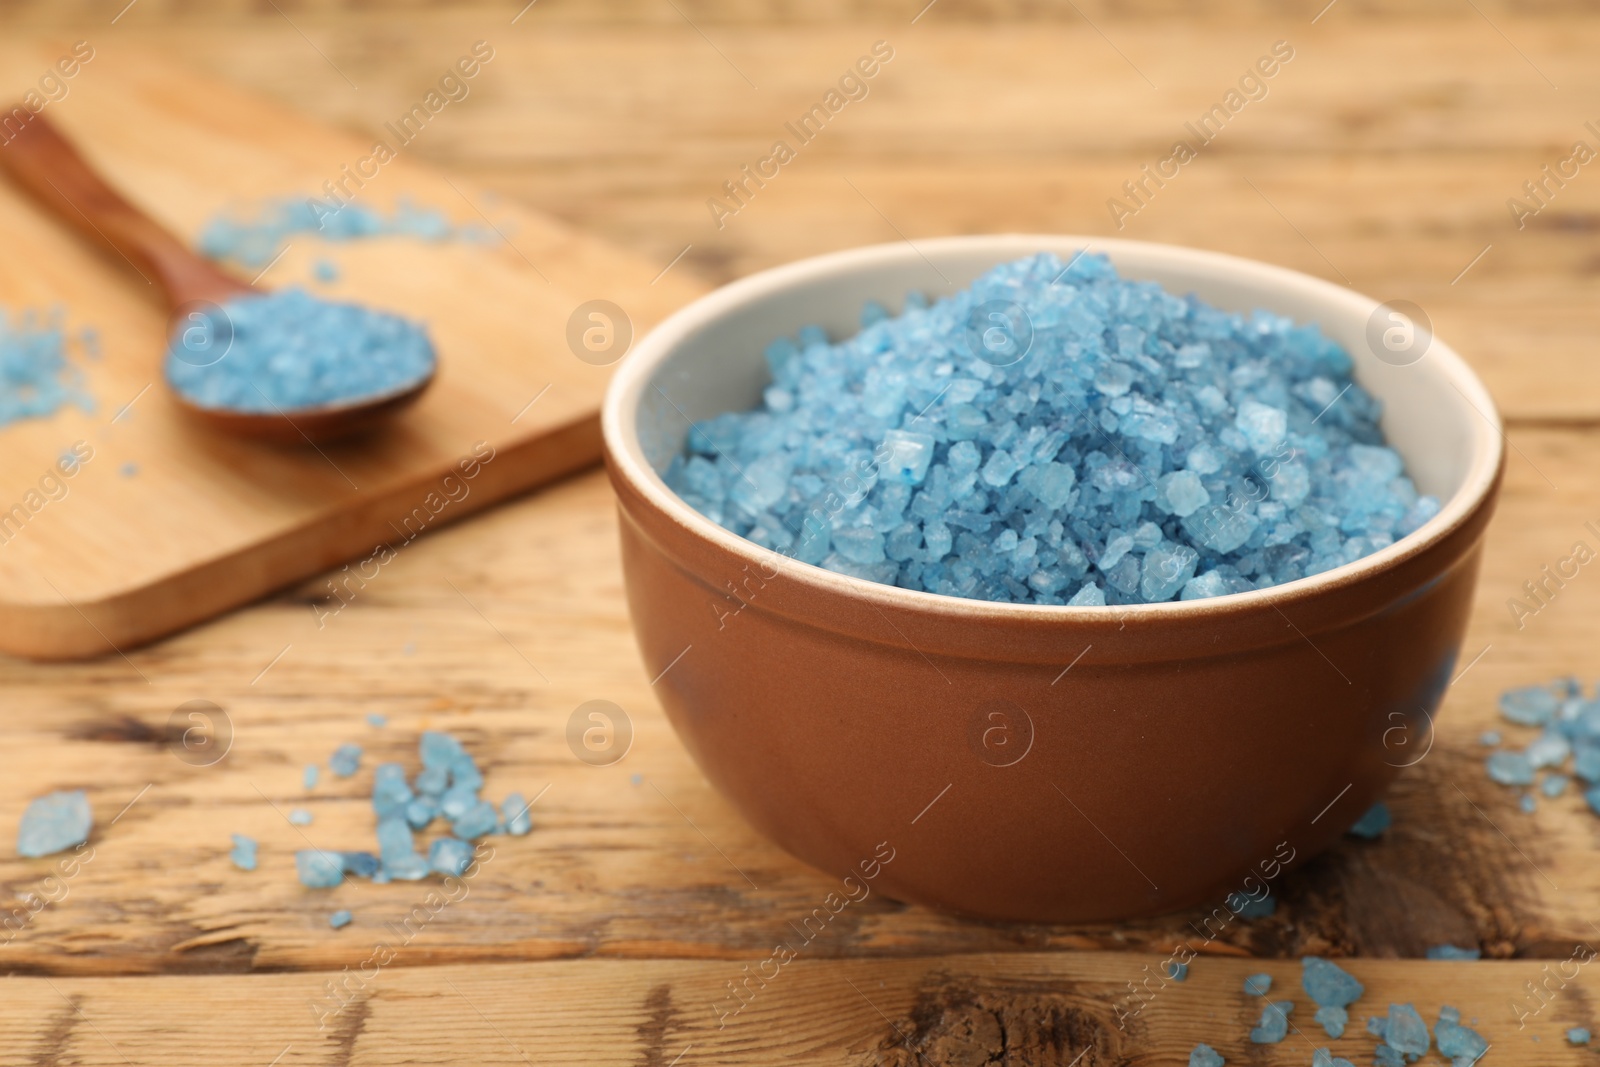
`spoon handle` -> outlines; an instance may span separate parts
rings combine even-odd
[[[90,238],[120,254],[149,283],[160,285],[169,309],[195,299],[218,301],[252,288],[220,271],[145,213],[130,203],[97,174],[58,129],[41,115],[32,115],[13,138],[0,145],[0,167],[42,204]]]

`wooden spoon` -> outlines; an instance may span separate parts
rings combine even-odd
[[[91,238],[117,252],[147,280],[161,286],[170,316],[169,331],[188,324],[198,305],[217,305],[239,295],[263,292],[223,272],[121,196],[99,176],[50,122],[34,114],[14,138],[0,146],[0,168],[51,210]],[[169,389],[183,410],[214,429],[237,436],[287,443],[318,442],[341,438],[365,429],[415,400],[432,381],[434,369],[423,380],[396,391],[351,401],[266,413],[202,407],[175,389]]]

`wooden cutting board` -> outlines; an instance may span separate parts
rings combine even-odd
[[[421,401],[385,429],[353,443],[285,448],[227,439],[184,421],[159,376],[166,322],[153,285],[0,182],[0,304],[9,314],[60,307],[69,331],[89,326],[99,335],[99,358],[75,351],[94,408],[0,426],[0,651],[47,659],[114,655],[351,560],[325,592],[334,611],[419,534],[598,459],[598,408],[611,368],[578,358],[568,341],[568,322],[588,300],[608,300],[625,311],[634,337],[702,290],[682,266],[647,263],[417,162],[415,145],[404,148],[356,193],[356,201],[388,213],[401,200],[440,209],[456,223],[494,228],[489,240],[431,242],[402,236],[338,243],[297,235],[258,282],[267,289],[296,285],[425,320],[437,346],[441,372]],[[147,54],[120,47],[99,50],[46,112],[129,198],[190,240],[214,214],[286,196],[310,196],[372,154],[372,143],[312,123],[225,85],[189,76]],[[0,49],[4,70],[45,70],[71,47]],[[340,268],[332,285],[312,282],[313,264],[326,257]],[[470,96],[430,117],[438,125],[473,103]],[[74,450],[80,459],[67,478],[57,465]]]

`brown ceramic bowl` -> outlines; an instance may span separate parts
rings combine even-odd
[[[1065,922],[1124,918],[1267,892],[1274,878],[1332,844],[1431,743],[1431,718],[1454,674],[1504,458],[1497,412],[1482,385],[1457,355],[1436,338],[1415,363],[1368,346],[1392,321],[1374,300],[1305,275],[1228,256],[1154,244],[1061,236],[998,236],[919,241],[832,254],[757,274],[709,294],[656,327],[620,369],[605,401],[603,425],[609,472],[619,498],[625,585],[646,669],[673,724],[708,778],[757,828],[795,856],[836,877],[876,875],[873,889],[895,898],[982,917]],[[762,352],[769,340],[815,322],[837,337],[851,334],[866,298],[897,306],[908,289],[950,293],[995,264],[1047,249],[1067,258],[1087,245],[1108,254],[1125,278],[1150,279],[1234,311],[1265,308],[1316,324],[1353,354],[1360,383],[1385,402],[1384,429],[1420,489],[1443,500],[1442,513],[1407,538],[1350,565],[1270,589],[1210,599],[1124,607],[1028,606],[954,598],[859,581],[769,552],[707,520],[670,491],[657,473],[682,448],[690,421],[755,406],[767,378]]]

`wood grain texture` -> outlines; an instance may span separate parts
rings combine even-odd
[[[661,269],[511,205],[490,206],[507,241],[438,244],[402,238],[338,246],[301,236],[261,272],[261,286],[308,285],[312,261],[332,255],[343,271],[326,295],[404,313],[425,322],[440,355],[438,377],[419,403],[371,435],[318,447],[305,442],[286,448],[239,440],[189,421],[159,375],[167,328],[162,296],[139,268],[97,248],[10,183],[0,182],[0,222],[10,238],[0,259],[0,284],[11,308],[65,306],[72,331],[88,325],[103,339],[99,356],[76,352],[94,408],[9,425],[0,434],[7,461],[0,471],[0,649],[44,658],[112,654],[282,587],[335,563],[402,542],[421,526],[455,519],[507,495],[598,459],[597,404],[610,374],[569,350],[566,323],[580,304],[601,294],[629,308],[641,330],[701,288],[684,274],[650,283]],[[109,49],[85,63],[47,114],[121,191],[173,231],[191,240],[205,221],[224,207],[321,193],[321,185],[370,152],[370,143],[325,130],[245,94],[181,74],[134,50]],[[360,203],[386,211],[403,199],[441,207],[459,224],[486,226],[481,193],[415,162],[402,149],[360,192]],[[8,51],[7,69],[43,67],[57,51]],[[70,447],[82,462],[57,470],[57,459]],[[456,466],[465,458],[475,470],[470,480]]]
[[[1526,815],[1483,775],[1478,733],[1498,723],[1492,700],[1502,687],[1570,672],[1592,678],[1600,580],[1585,572],[1519,630],[1505,603],[1598,519],[1595,258],[1600,179],[1586,171],[1520,232],[1504,201],[1585,134],[1600,21],[1577,0],[1454,6],[1341,0],[1312,26],[1317,4],[942,0],[912,27],[917,2],[541,1],[511,26],[520,4],[218,3],[202,14],[175,0],[142,0],[112,26],[103,3],[12,4],[0,26],[91,38],[105,56],[144,46],[368,138],[424,92],[465,44],[489,38],[500,56],[465,101],[415,143],[416,156],[639,253],[717,282],[802,255],[904,236],[1006,230],[1117,233],[1104,205],[1278,38],[1293,41],[1298,56],[1198,160],[1118,233],[1247,254],[1418,303],[1486,379],[1512,424],[1510,470],[1463,659],[1427,755],[1401,775],[1391,797],[1397,824],[1381,842],[1351,842],[1283,877],[1277,915],[1224,928],[1184,985],[1164,989],[1131,1036],[1116,1030],[1108,1005],[1163,957],[1058,950],[1173,948],[1203,914],[1075,929],[959,922],[874,897],[850,909],[724,1032],[710,1007],[833,887],[754,835],[690,765],[649,694],[659,664],[639,664],[622,602],[610,492],[592,472],[415,543],[335,614],[326,577],[129,656],[67,666],[0,662],[7,712],[0,719],[0,843],[10,839],[25,799],[51,788],[88,785],[98,819],[94,859],[60,891],[49,863],[0,858],[0,918],[54,895],[0,950],[11,1011],[0,1012],[0,1061],[155,1063],[551,1062],[656,1064],[765,1062],[884,1064],[1073,1063],[1178,1063],[1202,1039],[1238,1063],[1307,1063],[1305,1042],[1249,1048],[1241,976],[1265,968],[1299,1001],[1293,957],[1305,952],[1408,958],[1447,940],[1522,959],[1463,966],[1366,958],[1350,965],[1370,985],[1367,1001],[1455,1002],[1495,1043],[1489,1063],[1580,1063],[1558,1034],[1592,1020],[1587,969],[1519,1033],[1509,1004],[1596,932],[1600,826],[1571,794]],[[485,758],[491,794],[544,789],[529,838],[501,840],[466,898],[442,910],[328,1031],[318,1031],[310,1000],[372,953],[372,934],[413,915],[419,887],[355,885],[316,894],[294,884],[290,854],[306,842],[271,805],[313,809],[310,840],[353,847],[371,839],[361,779],[302,795],[299,768],[355,738],[376,758],[404,758],[425,726],[452,728]],[[704,202],[880,37],[897,53],[872,88],[722,230],[712,226]],[[589,768],[566,747],[567,718],[588,699],[615,700],[635,725],[633,750],[615,767]],[[214,767],[183,764],[170,713],[193,698],[222,704],[233,726],[232,750]],[[262,870],[245,876],[225,859],[230,831],[262,840]],[[3,64],[1,88],[20,91],[39,72]],[[354,909],[357,925],[335,934],[325,918],[338,905]],[[384,732],[364,725],[368,710],[391,716]]]
[[[1196,963],[1183,984],[1150,980],[1165,958],[1133,954],[1069,953],[947,956],[905,960],[822,961],[801,956],[744,987],[742,1011],[728,985],[743,982],[770,949],[740,961],[591,961],[413,969],[370,965],[361,973],[145,979],[13,979],[6,984],[9,1010],[0,1017],[0,1063],[218,1066],[416,1064],[726,1065],[773,1063],[859,1067],[1067,1067],[1145,1067],[1182,1064],[1202,1040],[1234,1063],[1303,1067],[1322,1046],[1357,1063],[1370,1063],[1376,1040],[1363,1029],[1368,1014],[1384,1015],[1390,1002],[1413,1003],[1431,1026],[1442,1004],[1452,1005],[1492,1044],[1484,1063],[1552,1067],[1592,1063],[1594,1051],[1568,1046],[1563,1034],[1569,1026],[1596,1026],[1589,969],[1561,987],[1552,979],[1547,1001],[1536,1014],[1523,984],[1543,978],[1533,961],[1457,964],[1356,961],[1349,968],[1366,986],[1345,1037],[1335,1042],[1311,1019],[1314,1007],[1299,987],[1299,964],[1209,960]],[[1292,1028],[1281,1045],[1251,1045],[1246,1036],[1263,1011],[1262,999],[1243,992],[1244,977],[1261,971],[1273,975],[1272,999],[1293,1001]],[[340,936],[372,946],[386,935],[350,926]],[[1128,984],[1150,982],[1143,1002],[1129,996]]]
[[[370,772],[303,792],[300,771],[349,739],[367,745],[368,763],[396,758],[413,767],[420,729],[454,730],[485,763],[490,796],[543,791],[529,838],[499,840],[471,894],[406,955],[406,964],[569,957],[743,957],[763,947],[789,916],[809,914],[834,886],[757,836],[707,785],[676,740],[649,689],[664,664],[640,664],[629,630],[618,568],[612,497],[601,475],[588,474],[412,544],[341,608],[323,580],[143,651],[78,667],[0,666],[11,712],[0,722],[0,750],[20,754],[0,788],[0,841],[11,840],[25,800],[49,789],[88,786],[97,818],[94,860],[57,890],[50,862],[0,858],[0,883],[13,897],[67,895],[29,918],[1,951],[0,964],[18,973],[93,974],[338,968],[359,962],[360,945],[326,928],[327,914],[343,906],[374,926],[405,918],[417,887],[358,883],[323,892],[303,890],[293,878],[294,849],[371,847]],[[1584,573],[1519,631],[1505,603],[1545,563],[1567,553],[1588,519],[1600,519],[1600,491],[1586,475],[1596,434],[1518,431],[1503,509],[1490,535],[1480,600],[1463,654],[1464,673],[1449,693],[1434,736],[1390,737],[1386,759],[1408,764],[1390,797],[1397,824],[1381,842],[1353,841],[1284,875],[1272,919],[1231,922],[1196,950],[1218,954],[1296,957],[1304,953],[1417,957],[1434,944],[1478,945],[1494,956],[1567,957],[1575,942],[1600,939],[1590,923],[1600,872],[1594,858],[1600,825],[1574,792],[1523,815],[1515,793],[1485,779],[1478,733],[1499,723],[1493,699],[1506,686],[1594,669],[1588,617],[1600,610],[1600,581]],[[1066,927],[971,923],[873,897],[844,915],[816,956],[888,956],[1058,948],[1170,947],[1202,926],[1210,908],[1127,924]],[[577,760],[566,735],[578,705],[598,698],[619,704],[634,725],[633,747],[619,764],[597,769]],[[186,764],[176,707],[195,698],[220,704],[232,725],[232,750],[214,767]],[[261,840],[261,870],[242,874],[226,858],[232,831]],[[314,825],[297,830],[284,817],[295,806],[314,813]],[[369,711],[391,717],[382,731],[364,723]]]

